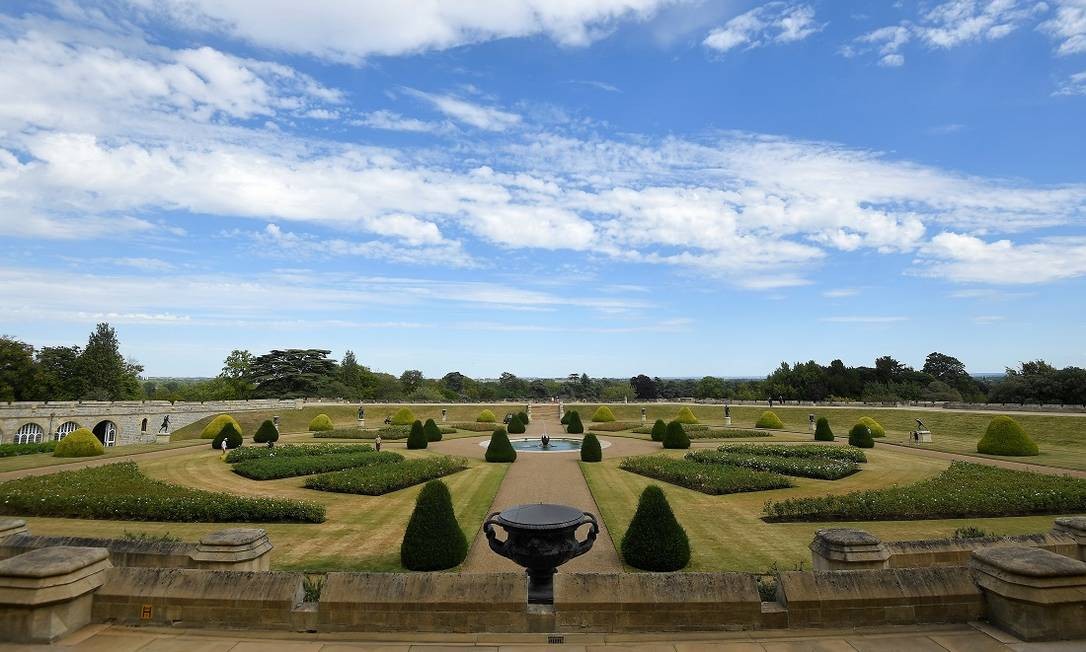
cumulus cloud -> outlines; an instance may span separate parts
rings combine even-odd
[[[816,23],[814,8],[806,4],[793,4],[785,2],[770,2],[733,18],[723,25],[710,31],[703,41],[703,46],[719,52],[725,52],[738,47],[748,49],[773,44],[784,44],[802,40],[822,29],[823,25]]]
[[[1066,96],[1079,95],[1086,95],[1086,71],[1073,74],[1062,82],[1054,94]]]
[[[1086,0],[1056,0],[1056,8],[1055,13],[1050,19],[1043,22],[1039,27],[1042,31],[1058,41],[1057,54],[1063,56],[1086,52]]]
[[[1017,244],[1008,239],[987,241],[975,236],[951,232],[946,232],[935,236],[917,259],[916,274],[944,277],[956,282],[1016,285],[1044,283],[1086,275],[1086,239],[1070,237],[1054,237],[1028,244]]]

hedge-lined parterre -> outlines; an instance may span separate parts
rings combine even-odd
[[[381,495],[464,470],[469,466],[467,458],[447,456],[434,456],[422,458],[410,459],[396,464],[382,464],[323,474],[307,478],[304,487],[322,491],[370,495]]]
[[[232,469],[234,473],[253,480],[268,480],[310,475],[380,464],[393,464],[403,461],[403,456],[393,452],[356,451],[356,452],[310,456],[267,457],[262,459],[254,459],[236,464]]]
[[[629,456],[620,463],[619,468],[637,474],[661,480],[707,494],[716,495],[792,487],[792,481],[781,475],[732,466],[697,463],[689,460],[673,458],[665,455]]]
[[[770,455],[780,457],[816,458],[864,463],[868,461],[865,452],[852,448],[812,444],[802,445],[735,444],[726,444],[720,446],[717,450],[730,453],[741,453],[759,455]]]
[[[685,459],[704,464],[729,465],[792,476],[829,480],[836,480],[853,474],[860,470],[856,462],[818,458],[782,457],[733,452],[702,450],[688,453]]]
[[[367,444],[332,444],[320,443],[318,444],[292,444],[282,445],[274,448],[260,447],[243,447],[232,450],[227,454],[225,461],[232,464],[252,460],[263,459],[271,457],[281,458],[286,457],[301,457],[367,452],[374,451],[373,447]]]

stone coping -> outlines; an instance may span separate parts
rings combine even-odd
[[[30,551],[5,560],[0,561],[0,578],[29,578],[38,579],[66,575],[109,559],[109,551],[103,548],[64,546],[54,546]]]
[[[201,538],[199,542],[201,546],[244,546],[252,544],[262,539],[267,538],[267,533],[265,529],[259,528],[231,528],[210,533]]]
[[[973,558],[977,563],[1003,573],[1030,578],[1059,578],[1080,577],[1086,585],[1086,563],[1039,548],[1025,547],[995,547],[979,549],[973,552]]]
[[[191,543],[167,541],[156,541],[69,536],[56,536],[34,535],[24,531],[0,542],[0,549],[16,550],[21,549],[30,550],[61,546],[104,548],[114,553],[161,555],[171,555],[176,554],[188,556],[196,549],[196,545]]]
[[[665,604],[680,604],[688,606],[718,606],[724,603],[735,604],[746,603],[759,608],[761,600],[754,577],[747,573],[680,572],[676,573],[560,573],[554,578],[555,610],[612,608],[637,609],[647,606],[651,608]]]
[[[827,528],[816,531],[816,539],[821,539],[830,544],[837,546],[875,546],[882,543],[881,539],[871,534],[864,530],[853,528]]]
[[[460,574],[433,572],[407,573],[367,573],[333,572],[327,574],[319,601],[319,605],[346,605],[366,610],[391,611],[447,609],[458,611],[483,610],[524,610],[527,600],[527,581],[524,573],[500,573]]]

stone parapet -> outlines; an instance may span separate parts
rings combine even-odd
[[[434,573],[334,573],[327,574],[318,605],[318,624],[321,631],[340,630],[376,632],[529,632],[526,576],[521,573],[474,574]]]
[[[20,518],[0,518],[0,545],[2,545],[4,540],[15,535],[28,533],[28,529],[25,520]]]
[[[754,576],[744,573],[557,573],[554,584],[556,625],[560,631],[604,632],[741,630],[758,628],[761,623],[761,603]]]
[[[975,580],[984,592],[987,604],[988,620],[1026,641],[1062,640],[1086,638],[1086,563],[1042,549],[1024,548],[988,548],[976,551],[973,555],[971,565]]]
[[[981,592],[974,583],[969,569],[964,567],[947,567],[854,571],[785,572],[778,575],[777,599],[788,610],[788,626],[792,628],[815,627],[847,627],[966,622],[979,619],[985,613]]]
[[[896,568],[945,566],[968,566],[973,552],[984,548],[1005,547],[1035,547],[1078,559],[1079,545],[1073,537],[1065,533],[1054,532],[1050,533],[997,537],[989,537],[958,539],[942,539],[889,542],[884,544],[890,554],[889,567]]]
[[[236,528],[214,532],[201,539],[191,557],[196,567],[211,570],[236,570],[253,571],[268,570],[270,566],[270,553],[272,546],[265,530],[260,528]]]
[[[1079,560],[1086,561],[1086,516],[1074,516],[1072,517],[1062,517],[1056,519],[1053,528],[1053,534],[1062,535],[1074,539],[1077,549],[1077,554],[1075,555]]]
[[[880,539],[863,530],[851,528],[831,528],[818,530],[809,548],[812,554],[812,565],[815,571],[847,570],[869,570],[886,568],[890,554]]]
[[[0,540],[0,559],[6,559],[29,551],[56,546],[69,546],[102,548],[108,551],[111,564],[116,567],[193,567],[191,556],[196,550],[196,545],[191,543],[113,539],[82,537],[38,536],[25,532]]]
[[[292,629],[305,622],[303,573],[224,571],[185,569],[117,568],[110,572],[108,580],[94,596],[93,611],[94,619],[99,622],[114,622],[130,625],[179,625],[187,627],[213,627],[267,629]]]
[[[108,551],[99,548],[77,547],[53,547],[31,551],[0,562],[0,640],[15,642],[51,642],[90,623],[92,612],[93,592],[105,583],[107,571],[111,568]]]

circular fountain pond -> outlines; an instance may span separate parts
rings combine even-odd
[[[528,438],[510,438],[511,446],[519,452],[540,453],[555,453],[580,451],[582,439],[569,437],[552,437],[547,447],[543,447],[540,438]],[[601,448],[606,448],[610,446],[610,442],[600,441]],[[478,443],[483,448],[489,446],[489,440]]]

